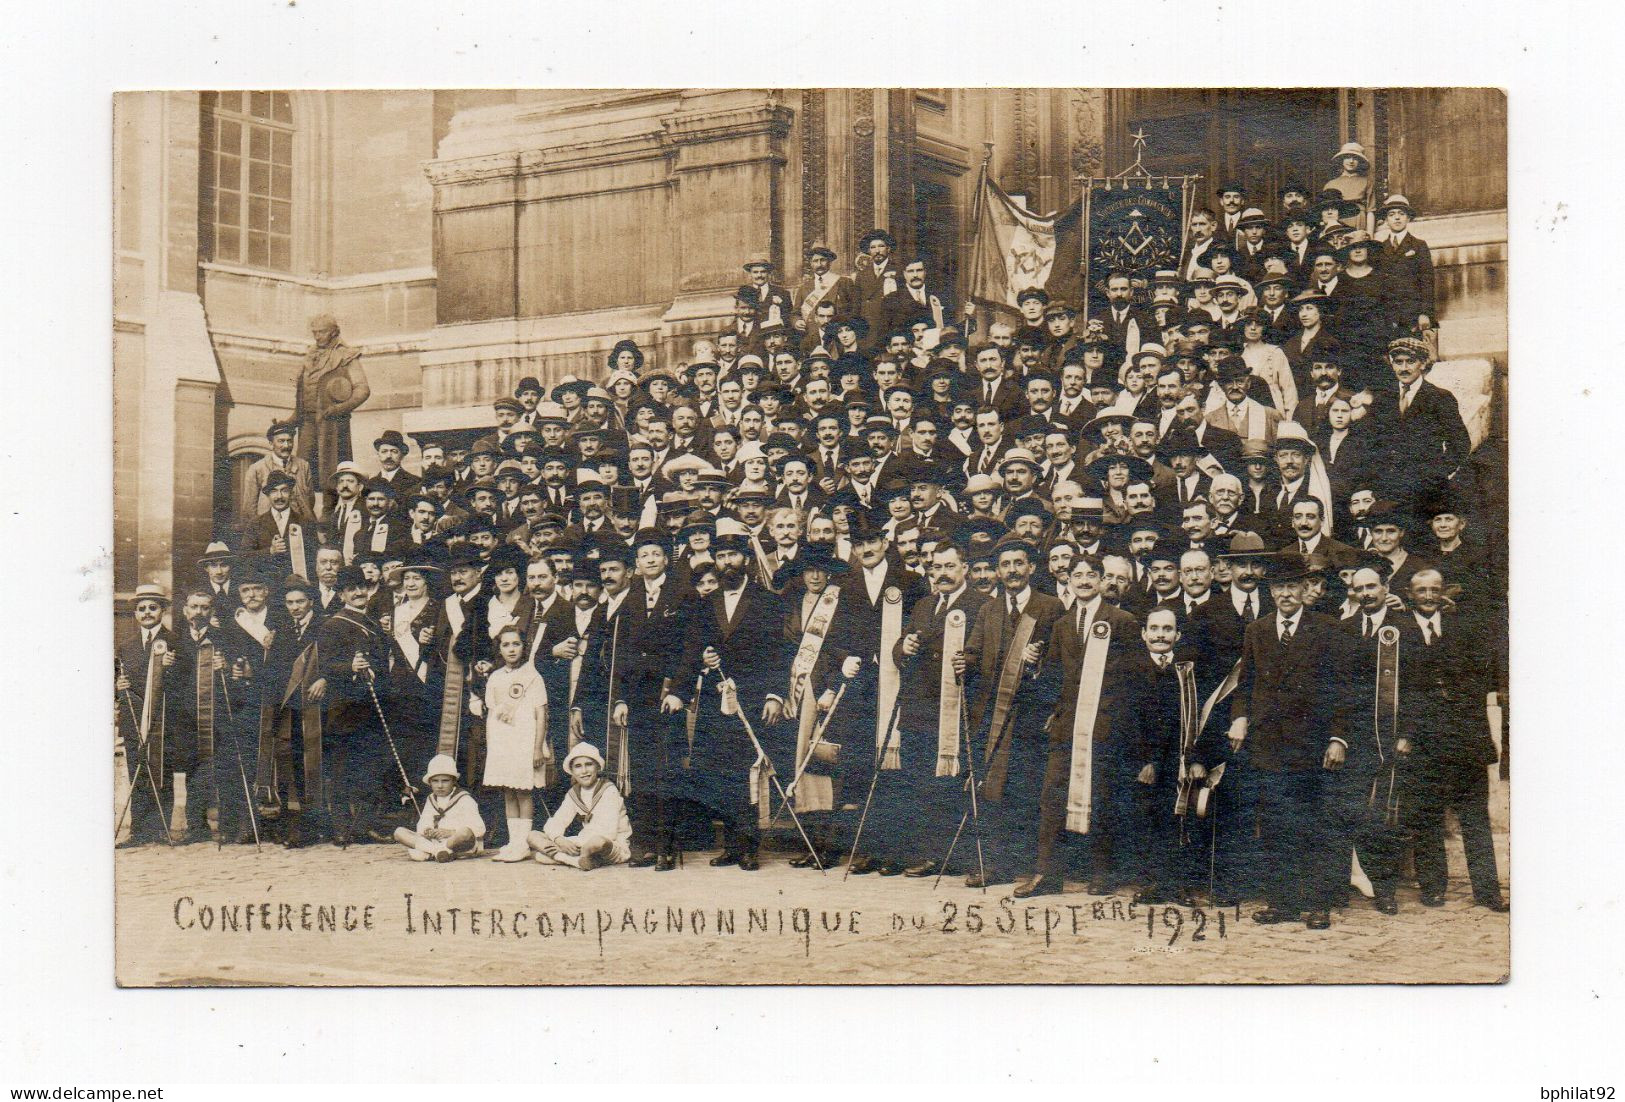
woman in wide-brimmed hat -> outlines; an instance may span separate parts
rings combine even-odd
[[[1349,140],[1332,157],[1333,162],[1339,166],[1339,174],[1326,182],[1321,192],[1334,191],[1346,201],[1355,205],[1356,215],[1367,206],[1370,198],[1370,159],[1361,143]]]

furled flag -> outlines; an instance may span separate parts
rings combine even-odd
[[[1076,282],[1079,252],[1075,209],[1038,216],[1014,200],[990,179],[984,176],[974,251],[971,297],[982,304],[1014,310],[1018,293],[1029,288],[1053,288],[1057,282]],[[1062,224],[1073,226],[1073,234],[1057,233]]]

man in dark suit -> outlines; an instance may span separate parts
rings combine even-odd
[[[1469,630],[1444,609],[1444,578],[1435,570],[1416,573],[1408,590],[1409,611],[1423,642],[1408,677],[1424,696],[1412,740],[1399,744],[1400,755],[1409,759],[1408,827],[1414,839],[1416,867],[1423,905],[1441,906],[1448,883],[1444,828],[1445,811],[1453,808],[1457,814],[1475,903],[1497,912],[1508,910],[1501,893],[1488,811],[1488,768],[1499,756],[1486,728],[1485,699],[1489,686],[1485,656]]]
[[[1395,312],[1403,330],[1432,328],[1435,317],[1434,265],[1428,244],[1407,229],[1415,213],[1404,195],[1394,194],[1387,197],[1378,212],[1390,234],[1382,247],[1378,265],[1385,278],[1394,301]]]
[[[247,523],[241,550],[246,554],[278,557],[280,567],[286,567],[289,572],[311,578],[314,568],[314,556],[321,545],[315,522],[295,510],[292,498],[295,482],[288,473],[277,471],[267,477],[265,488],[270,507]],[[292,543],[289,538],[290,525],[297,525],[301,533],[304,550],[303,563],[291,562]]]
[[[318,647],[322,677],[315,692],[327,704],[323,725],[323,763],[328,785],[327,810],[335,840],[345,846],[358,828],[388,838],[381,821],[400,793],[398,777],[393,785],[389,774],[395,769],[387,739],[373,702],[372,682],[388,673],[389,639],[365,611],[370,592],[366,577],[357,565],[340,569],[335,585],[344,607],[320,623]]]
[[[1106,337],[1112,346],[1131,358],[1143,344],[1156,342],[1160,336],[1160,331],[1153,321],[1133,304],[1133,294],[1130,274],[1124,271],[1114,271],[1108,275],[1105,285],[1107,304],[1098,318],[1103,324]]]
[[[1065,611],[1058,599],[1036,591],[1031,585],[1038,550],[1027,541],[1007,536],[995,546],[995,568],[999,583],[990,599],[980,608],[962,654],[953,660],[955,672],[964,678],[971,705],[969,719],[973,745],[980,767],[980,808],[982,835],[987,848],[986,884],[1006,881],[1035,866],[1034,827],[1038,823],[1048,752],[1048,737],[1043,728],[1048,712],[1040,695],[1027,690],[1035,684],[1054,623]],[[1002,717],[998,706],[1001,682],[1009,689],[1008,709]],[[967,877],[968,886],[985,886],[979,872]],[[1018,650],[1014,645],[1026,621],[1025,642]]]
[[[961,775],[936,777],[940,730],[940,707],[944,661],[944,633],[949,615],[957,610],[965,614],[967,634],[986,598],[967,584],[968,564],[966,548],[956,542],[941,541],[932,553],[929,568],[931,591],[915,600],[894,653],[902,677],[898,730],[901,765],[885,828],[892,836],[890,846],[905,863],[905,875],[916,877],[933,874],[957,820],[953,817],[968,807],[964,793],[963,711],[956,727]]]
[[[1356,568],[1347,583],[1356,608],[1339,622],[1349,650],[1348,673],[1352,700],[1376,705],[1353,711],[1349,731],[1351,762],[1341,773],[1343,800],[1335,825],[1356,850],[1362,869],[1372,884],[1375,909],[1390,916],[1399,910],[1395,894],[1405,843],[1398,812],[1406,778],[1396,771],[1398,742],[1414,739],[1424,683],[1414,677],[1423,646],[1420,631],[1410,617],[1390,607],[1386,571],[1377,559],[1375,564]],[[1395,639],[1398,695],[1396,701],[1379,697],[1380,640],[1387,628],[1397,632]]]
[[[1214,212],[1202,207],[1190,216],[1189,232],[1184,245],[1185,262],[1181,270],[1181,278],[1188,282],[1194,279],[1196,271],[1209,268],[1207,255],[1216,242],[1215,232],[1217,217]]]
[[[754,729],[777,724],[783,715],[792,651],[781,633],[783,614],[781,599],[752,577],[750,540],[742,524],[724,518],[712,546],[720,581],[719,589],[695,605],[681,656],[672,675],[672,690],[693,713],[693,740],[681,746],[667,801],[722,820],[723,852],[709,862],[714,866],[736,865],[749,872],[759,868],[758,801],[768,800],[764,784],[753,794],[749,781],[757,755],[743,724],[748,721]],[[719,687],[730,682],[742,715],[723,712],[724,699]],[[674,831],[680,815],[671,814],[666,829]],[[665,853],[678,848],[675,839],[666,843]],[[776,763],[781,769],[794,766],[787,761]]]
[[[1099,704],[1089,738],[1091,742],[1091,776],[1087,841],[1087,873],[1092,891],[1111,892],[1127,873],[1121,849],[1132,844],[1128,836],[1136,794],[1132,787],[1140,766],[1130,765],[1140,749],[1125,742],[1133,738],[1130,712],[1133,695],[1123,667],[1139,643],[1139,620],[1105,600],[1100,590],[1102,563],[1096,555],[1076,554],[1068,578],[1073,598],[1072,607],[1054,618],[1045,650],[1038,698],[1039,708],[1048,712],[1041,731],[1047,735],[1033,875],[1013,889],[1018,897],[1059,893],[1063,888],[1065,861],[1058,849],[1067,820],[1075,736],[1075,720],[1086,645],[1098,624],[1110,624],[1111,635],[1100,685]]]
[[[679,716],[685,704],[673,675],[683,651],[691,609],[675,578],[669,572],[669,538],[658,529],[644,528],[633,537],[637,574],[620,609],[617,681],[613,704],[614,722],[629,729],[634,773],[646,779],[642,793],[633,792],[634,824],[642,819],[649,825],[635,836],[633,866],[655,866],[658,872],[676,869],[675,831],[668,796],[680,760],[685,731]]]
[[[1264,852],[1266,908],[1254,914],[1254,921],[1268,925],[1304,918],[1309,929],[1329,929],[1329,910],[1348,874],[1347,851],[1338,851],[1339,837],[1331,827],[1331,814],[1339,792],[1329,775],[1349,765],[1348,724],[1350,703],[1346,696],[1342,638],[1334,620],[1304,608],[1306,583],[1313,572],[1303,556],[1284,551],[1271,558],[1267,578],[1276,613],[1251,623],[1246,630],[1228,737],[1234,754],[1245,749],[1255,771],[1259,790],[1259,826]]]
[[[752,259],[743,266],[749,281],[741,290],[747,287],[753,291],[757,311],[756,320],[764,327],[775,325],[787,327],[791,324],[792,312],[792,300],[789,291],[782,286],[771,281],[772,263],[765,259]]]
[[[901,269],[891,254],[896,245],[895,239],[884,230],[876,228],[859,238],[858,248],[861,255],[855,262],[854,282],[855,290],[855,311],[869,326],[862,346],[868,349],[884,345],[888,335],[883,326],[883,300],[902,286]]]
[[[850,515],[849,536],[853,550],[851,569],[842,582],[840,611],[845,636],[854,642],[848,648],[863,659],[860,673],[850,680],[846,699],[830,736],[837,743],[854,746],[854,753],[842,761],[843,785],[866,793],[873,779],[879,723],[891,717],[879,717],[879,651],[887,591],[895,587],[905,610],[926,592],[922,578],[906,569],[888,544],[886,508],[877,506],[867,511],[855,509]],[[853,855],[852,872],[861,873],[877,870],[890,876],[903,871],[908,857],[897,848],[895,835],[882,826],[877,833],[866,826],[863,849]],[[908,802],[908,781],[899,784],[894,771],[888,770],[875,784],[875,814],[888,819],[879,809],[892,806],[896,798]]]
[[[1470,440],[1454,394],[1426,380],[1433,361],[1431,348],[1419,338],[1402,337],[1389,344],[1388,359],[1399,388],[1395,407],[1380,403],[1371,413],[1384,438],[1385,468],[1390,474],[1384,494],[1404,504],[1447,485],[1469,460]]]
[[[411,542],[411,522],[397,511],[395,493],[390,484],[381,479],[373,479],[366,487],[362,501],[364,516],[361,528],[356,537],[354,550],[356,554],[366,551],[371,551],[391,559],[404,559]]]
[[[916,257],[909,260],[902,270],[902,286],[882,299],[881,323],[886,340],[894,333],[908,334],[912,325],[923,320],[930,328],[940,329],[953,322],[952,293],[943,287],[930,287],[927,283],[927,267],[924,258]]]
[[[162,618],[170,603],[167,593],[155,583],[138,586],[133,599],[133,626],[118,633],[115,649],[115,688],[119,729],[123,741],[132,787],[126,820],[130,826],[130,839],[120,845],[135,846],[157,841],[167,836],[167,822],[162,804],[155,799],[154,790],[161,792],[170,786],[171,774],[157,734],[165,700],[173,693],[174,637]],[[151,740],[144,747],[140,737],[140,726],[149,684],[148,676],[155,644],[160,644],[160,659],[162,684],[152,704]]]

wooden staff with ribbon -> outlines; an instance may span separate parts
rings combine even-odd
[[[1024,653],[1036,630],[1036,620],[1024,612],[1018,619],[997,683],[993,709],[986,738],[985,764],[987,768],[983,778],[984,796],[995,802],[1001,801],[1008,770],[1010,723],[1015,697],[1026,664]]]
[[[718,667],[718,673],[722,675],[718,690],[722,698],[722,712],[726,715],[737,715],[757,755],[757,759],[777,791],[782,804],[788,808],[792,819],[817,868],[822,874],[826,871],[817,850],[812,844],[773,769],[771,760],[754,732],[745,710],[740,704],[737,693],[737,684]]]
[[[122,830],[133,803],[134,793],[139,786],[142,772],[145,771],[154,800],[156,812],[164,831],[167,844],[174,846],[173,837],[163,807],[159,788],[151,762],[151,745],[148,733],[152,710],[149,705],[155,686],[153,668],[162,669],[161,658],[167,648],[161,639],[152,644],[156,654],[149,659],[147,691],[139,717],[128,689],[124,690],[122,695],[138,740],[136,764],[127,796],[115,824],[115,838]],[[120,676],[128,677],[121,660],[119,666]],[[162,716],[160,707],[159,729],[162,730]]]
[[[1393,751],[1398,738],[1399,706],[1399,630],[1391,624],[1385,624],[1377,630],[1377,669],[1373,710],[1374,732],[1380,766],[1386,766],[1387,789],[1384,801],[1384,825],[1390,828],[1398,826],[1400,815],[1399,787],[1397,783],[1398,753]],[[1374,802],[1382,775],[1380,771],[1367,804]]]
[[[632,781],[629,756],[629,733],[626,724],[617,724],[614,719],[617,682],[618,641],[620,617],[617,613],[611,632],[610,659],[606,684],[605,711],[605,744],[606,772],[610,775],[623,797],[630,795]]]
[[[938,753],[935,774],[938,778],[959,776],[961,768],[960,749],[962,744],[969,748],[965,732],[963,680],[954,673],[951,656],[963,651],[967,627],[967,618],[964,610],[955,608],[945,618],[942,648],[943,659],[939,678]]]
[[[849,877],[859,851],[859,844],[879,781],[886,747],[895,740],[902,702],[901,694],[897,694],[884,729],[886,734],[876,742],[871,780],[849,854],[843,880]],[[924,654],[923,650],[909,659],[908,672],[910,677]]]
[[[232,745],[245,797],[245,805],[251,826],[257,851],[261,851],[261,843],[253,797],[249,784],[234,724],[234,712],[231,702],[227,675],[223,669],[218,672],[223,699],[226,708],[228,724],[227,729]]]
[[[205,811],[205,821],[217,844],[217,849],[224,847],[219,824],[219,791],[214,734],[215,676],[214,661],[217,646],[211,641],[206,640],[198,644],[195,687],[198,757],[207,758],[209,769],[209,789]]]
[[[980,833],[978,795],[978,786],[975,773],[975,758],[970,739],[970,725],[965,714],[962,679],[956,677],[959,687],[958,727],[963,739],[967,777],[965,786],[969,799],[969,805],[962,817],[939,868],[933,886],[935,890],[946,872],[967,818],[971,821],[977,854],[979,879],[983,893],[987,892],[987,881],[982,837]],[[945,649],[945,655],[952,653]],[[964,616],[956,610],[956,614]]]

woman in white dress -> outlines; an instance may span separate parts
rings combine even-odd
[[[1286,417],[1290,417],[1298,404],[1298,391],[1288,360],[1280,347],[1265,340],[1268,322],[1265,316],[1259,313],[1246,315],[1242,324],[1243,345],[1241,355],[1253,374],[1265,380],[1269,388],[1272,404]]]
[[[529,857],[528,836],[532,828],[534,789],[548,786],[553,755],[547,740],[548,693],[541,676],[526,658],[525,635],[516,625],[501,629],[496,640],[502,667],[493,671],[487,680],[484,696],[486,727],[486,757],[482,784],[502,790],[508,831],[507,840],[493,859],[506,862],[524,861]]]

